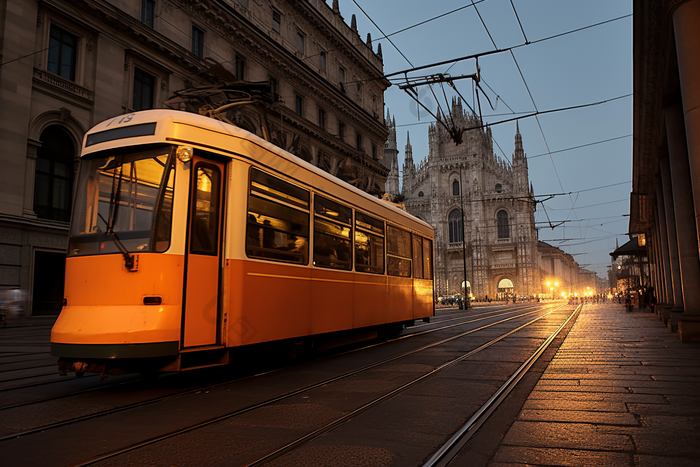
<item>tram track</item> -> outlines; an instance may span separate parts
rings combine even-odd
[[[470,351],[439,366],[431,371],[416,378],[396,389],[379,397],[357,409],[310,433],[293,441],[271,453],[254,461],[247,463],[245,467],[251,467],[258,466],[278,458],[304,444],[337,427],[360,414],[393,397],[434,375],[463,361],[483,350],[527,327],[552,313],[556,309],[552,309],[546,313],[493,339]],[[447,340],[455,340],[456,336]]]
[[[422,467],[446,467],[459,455],[460,451],[483,424],[505,399],[541,355],[547,350],[554,340],[570,322],[575,321],[583,306],[579,304],[569,316],[537,349],[508,379],[470,418],[465,424],[461,426],[447,442],[443,444],[429,460]]]
[[[87,460],[73,465],[78,466],[90,465],[120,456],[172,438],[181,435],[192,432],[264,407],[268,407],[285,400],[348,378],[408,356],[439,346],[503,323],[537,313],[541,315],[514,329],[507,332],[472,350],[459,358],[440,366],[432,371],[360,408],[312,433],[300,440],[294,442],[294,447],[332,429],[346,420],[370,408],[403,390],[412,386],[432,375],[462,361],[560,309],[563,305],[559,307],[542,307],[459,333],[446,339],[442,339],[401,354],[307,386],[280,395],[276,397],[193,424],[160,436],[155,436],[143,441]],[[255,465],[273,458],[269,455],[250,464]],[[292,448],[286,445],[284,452],[279,451],[272,457],[278,457]],[[453,328],[454,324],[442,328]],[[404,338],[409,336],[400,336]]]
[[[380,342],[374,343],[333,355],[338,356],[347,353],[355,352],[405,339],[422,335],[428,332],[435,332],[449,328],[495,317],[506,315],[537,307],[534,304],[515,308],[510,308],[506,310],[500,309],[484,311],[478,314],[471,313],[466,317],[461,309],[457,317],[445,317],[446,319],[437,320],[409,328],[414,332],[407,332],[400,336]],[[0,412],[6,410],[42,403],[97,391],[106,390],[118,385],[138,383],[141,379],[136,381],[120,382],[113,384],[103,384],[97,387],[72,392],[52,397],[4,406],[0,406]],[[48,376],[55,374],[59,379],[6,388],[0,388],[0,393],[25,389],[53,384],[59,384],[75,380],[59,376],[57,372],[41,375],[36,375],[32,377]],[[467,319],[467,321],[452,324],[448,326],[433,328],[427,330],[415,331],[423,327],[439,325],[447,322],[456,321],[460,319]],[[96,379],[97,375],[85,375],[81,379]],[[200,390],[206,390],[215,387],[209,385],[196,388]],[[177,375],[165,374],[158,377],[160,378]],[[233,382],[229,380],[221,384],[227,384]],[[188,391],[181,393],[186,396]],[[18,379],[27,379],[33,376],[28,377]],[[4,440],[0,436],[0,441]]]
[[[451,318],[442,322],[451,322],[431,329],[406,334],[393,339],[363,346],[323,358],[333,358],[387,344],[421,336],[431,333],[490,319],[497,318],[515,313],[520,313],[513,316],[466,331],[450,338],[441,340],[355,370],[317,383],[312,385],[263,403],[267,405],[325,385],[346,378],[399,359],[490,327],[537,312],[542,311],[542,307],[524,307],[527,309],[509,310],[494,310],[495,313],[490,312],[468,317],[462,321],[453,323],[460,318]],[[259,373],[234,380],[229,380],[217,383],[197,386],[189,389],[165,396],[160,396],[114,408],[100,411],[8,434],[0,437],[0,442],[18,438],[45,431],[59,428],[93,419],[99,418],[161,402],[198,393],[204,391],[209,391],[219,387],[270,374],[274,372],[284,370],[287,366],[273,370]],[[0,412],[29,405],[37,404],[102,390],[109,389],[101,386],[34,402],[13,405],[0,408]],[[116,385],[138,384],[140,380],[117,383]],[[254,408],[250,408],[228,416],[240,415]],[[159,377],[177,376],[179,374],[167,374]]]

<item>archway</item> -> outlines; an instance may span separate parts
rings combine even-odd
[[[513,298],[514,290],[514,286],[512,281],[507,278],[503,278],[505,279],[500,280],[498,284],[498,294],[497,296],[499,300],[509,300]]]

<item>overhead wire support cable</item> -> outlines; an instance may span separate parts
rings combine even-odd
[[[469,4],[455,9],[439,15],[420,22],[399,30],[377,38],[376,40],[379,40],[390,37],[414,28],[435,20],[449,15],[473,6]],[[475,3],[482,3],[487,0],[479,0]]]
[[[514,5],[512,0],[510,0],[511,5],[517,21],[520,27],[522,33],[525,40],[525,44],[529,44],[530,43],[527,38],[523,27]]]
[[[387,78],[421,70],[457,62],[504,52],[535,44],[584,30],[627,18],[633,16],[629,14],[586,26],[537,40],[531,42],[519,44],[511,47],[482,52],[465,56],[433,63],[391,73],[384,75],[383,78]]]
[[[367,18],[379,31],[390,43],[405,60],[412,66],[414,65],[411,62],[399,49],[391,40],[374,21],[364,10],[357,2],[356,0],[353,0],[353,2]]]

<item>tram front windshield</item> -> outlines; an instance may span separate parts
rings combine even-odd
[[[80,167],[68,248],[69,256],[149,252],[163,252],[168,249],[170,241],[174,176],[173,152],[171,146],[155,150],[115,153],[102,157],[82,159]]]

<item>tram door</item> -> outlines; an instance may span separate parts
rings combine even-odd
[[[190,194],[189,226],[186,265],[184,328],[183,347],[205,346],[218,344],[220,320],[219,302],[222,247],[220,238],[223,213],[222,200],[224,165],[210,160],[195,156],[192,160],[192,174]]]

